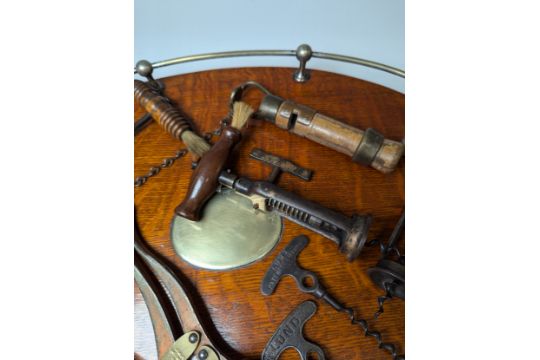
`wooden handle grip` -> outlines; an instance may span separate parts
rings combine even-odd
[[[404,150],[404,144],[384,138],[379,134],[381,142],[377,149],[373,148],[374,151],[368,159],[359,160],[365,157],[359,155],[360,149],[366,147],[359,145],[368,140],[366,131],[359,129],[319,113],[315,113],[307,120],[300,117],[304,114],[312,115],[307,111],[303,112],[299,112],[297,119],[291,127],[290,120],[290,116],[287,124],[278,116],[275,121],[277,125],[285,128],[294,133],[352,157],[354,161],[370,166],[383,173],[388,173],[394,170],[403,154]],[[296,109],[290,112],[292,115],[302,105],[296,105]],[[281,107],[288,106],[287,101]],[[315,111],[305,107],[312,112]]]
[[[168,102],[165,97],[164,97],[153,90],[146,84],[139,80],[134,80],[134,92],[135,98],[140,104],[151,116],[158,123],[170,134],[176,139],[181,140],[181,134],[186,130],[190,128],[190,125],[186,119],[181,115],[180,111]]]
[[[279,127],[352,157],[353,161],[370,166],[384,173],[388,173],[394,170],[403,154],[405,148],[402,143],[386,139],[373,129],[362,130],[320,113],[313,109],[303,105],[268,94],[261,103],[259,110],[259,115],[272,122]]]
[[[229,126],[224,129],[219,139],[208,152],[204,154],[192,175],[187,194],[182,203],[175,210],[176,214],[192,221],[199,221],[201,217],[201,211],[205,204],[214,193],[218,185],[218,177],[225,167],[230,154],[235,145],[241,140],[241,134],[239,130]]]

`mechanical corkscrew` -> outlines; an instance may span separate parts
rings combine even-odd
[[[192,184],[201,184],[197,186],[191,186],[184,200],[177,209],[183,209],[176,214],[191,220],[197,220],[201,218],[200,214],[208,198],[207,193],[213,194],[217,188],[217,184],[233,190],[237,193],[247,197],[252,201],[254,208],[264,212],[273,212],[321,235],[336,243],[343,254],[351,261],[358,257],[366,242],[369,228],[371,224],[371,215],[355,215],[348,217],[343,214],[325,207],[279,187],[270,181],[276,181],[279,172],[286,171],[305,179],[311,176],[308,170],[297,167],[289,161],[270,154],[265,153],[259,149],[255,149],[250,155],[272,165],[273,169],[269,181],[253,181],[247,178],[236,175],[229,171],[224,170],[217,174],[215,170],[224,167],[208,163],[202,163],[203,158],[192,178]],[[206,171],[207,166],[212,167],[212,171]],[[212,180],[213,176],[217,176],[217,180]]]

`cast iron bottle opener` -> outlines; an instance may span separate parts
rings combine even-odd
[[[267,296],[272,294],[275,290],[281,278],[287,275],[294,278],[298,287],[302,292],[310,294],[317,298],[322,299],[336,310],[347,314],[352,323],[360,326],[363,330],[365,336],[372,337],[377,341],[379,347],[389,352],[394,360],[401,359],[405,359],[404,355],[399,355],[396,346],[390,343],[386,343],[382,341],[382,335],[377,331],[370,330],[367,321],[363,319],[357,319],[353,309],[345,307],[329,294],[320,282],[316,274],[300,267],[297,262],[297,258],[300,252],[307,246],[309,239],[304,235],[300,235],[293,239],[276,257],[270,266],[265,275],[261,284],[261,290],[262,294]]]
[[[307,360],[309,354],[316,353],[319,360],[325,360],[325,356],[323,350],[318,346],[306,340],[303,336],[303,330],[305,323],[316,313],[317,305],[312,301],[305,301],[290,313],[282,322],[274,334],[265,347],[261,356],[261,360],[277,360],[282,352],[289,348],[294,348],[300,355],[302,360]]]

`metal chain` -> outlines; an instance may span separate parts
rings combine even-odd
[[[159,174],[161,170],[172,166],[175,161],[183,157],[188,152],[186,148],[177,151],[175,155],[176,156],[165,158],[160,165],[150,167],[149,172],[145,175],[137,177],[134,182],[134,187],[139,187],[145,184],[148,180],[150,178]]]
[[[147,182],[149,178],[153,177],[160,173],[161,170],[171,167],[175,162],[177,160],[185,156],[188,152],[187,148],[183,148],[178,150],[173,157],[164,158],[160,164],[150,167],[149,172],[145,175],[137,177],[134,182],[134,186],[135,188],[143,186]],[[212,138],[214,136],[220,136],[222,131],[224,127],[228,125],[232,116],[231,111],[227,116],[221,120],[218,127],[212,131],[204,134],[203,137],[208,143]]]

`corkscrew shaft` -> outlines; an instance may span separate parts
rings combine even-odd
[[[371,215],[354,215],[350,217],[317,204],[291,192],[285,190],[272,183],[265,181],[252,181],[244,177],[240,177],[224,170],[219,177],[220,184],[230,188],[243,195],[250,197],[254,203],[254,207],[266,211],[275,211],[281,216],[315,232],[331,240],[337,244],[341,252],[345,253],[350,262],[358,256],[366,241],[371,219]]]

